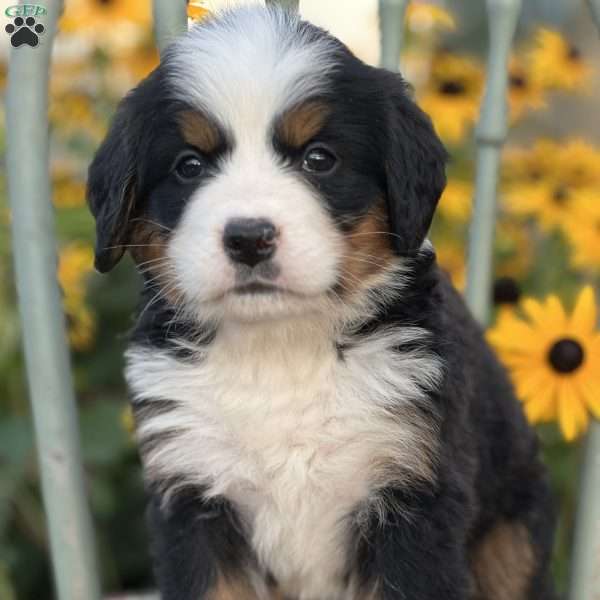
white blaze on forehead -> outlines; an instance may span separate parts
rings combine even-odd
[[[256,318],[265,310],[270,315],[291,310],[295,301],[304,310],[309,297],[315,301],[335,284],[340,256],[343,251],[342,237],[327,212],[322,199],[298,174],[282,165],[273,148],[272,139],[275,120],[289,108],[327,91],[327,76],[335,67],[336,41],[283,10],[252,6],[225,12],[195,27],[170,48],[165,65],[171,91],[181,100],[216,120],[232,138],[232,150],[221,159],[218,174],[194,192],[170,241],[168,251],[177,288],[195,317],[206,318],[226,314]],[[280,235],[274,262],[279,271],[272,283],[296,295],[277,302],[272,297],[245,299],[226,295],[236,284],[236,268],[224,252],[222,238],[226,222],[239,218],[258,218],[271,220]]]
[[[251,131],[269,131],[274,117],[299,102],[326,90],[327,76],[335,67],[336,42],[326,36],[315,33],[315,29],[303,23],[297,16],[278,9],[267,9],[261,6],[249,6],[223,12],[195,27],[171,46],[167,60],[170,75],[170,84],[179,98],[205,111],[216,119],[237,138]]]

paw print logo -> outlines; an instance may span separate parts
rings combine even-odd
[[[12,23],[5,26],[5,31],[11,36],[10,40],[13,47],[18,47],[25,44],[35,48],[39,42],[39,35],[44,33],[45,29],[42,24],[36,24],[36,20],[31,16],[24,19],[21,17],[16,17]]]

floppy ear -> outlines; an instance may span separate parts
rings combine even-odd
[[[121,103],[107,135],[97,152],[88,172],[87,199],[90,209],[96,220],[96,233],[95,266],[98,271],[106,272],[113,268],[123,255],[129,227],[129,219],[135,199],[136,175],[135,136],[129,115],[129,97],[126,97]]]
[[[387,185],[387,202],[394,247],[398,254],[410,256],[416,254],[424,241],[430,226],[436,206],[446,184],[445,165],[448,154],[434,131],[430,118],[419,108],[409,96],[408,87],[399,75],[387,73],[386,89],[388,94],[388,100],[386,104],[388,131],[385,166]]]

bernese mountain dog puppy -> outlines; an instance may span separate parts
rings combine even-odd
[[[108,272],[128,249],[144,278],[143,304],[125,359],[150,505],[157,581],[163,600],[547,600],[553,596],[548,572],[553,533],[552,503],[535,436],[527,424],[506,375],[459,296],[438,269],[427,232],[445,181],[445,150],[400,75],[366,65],[330,34],[280,9],[249,6],[222,12],[195,26],[168,48],[159,67],[123,100],[89,171],[88,199],[97,223],[96,268]]]

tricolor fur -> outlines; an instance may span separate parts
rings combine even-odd
[[[196,25],[169,48],[160,66],[122,101],[111,129],[90,170],[88,197],[97,222],[97,268],[108,271],[128,248],[144,279],[144,301],[127,355],[127,373],[150,500],[158,583],[163,600],[367,600],[548,600],[553,596],[546,575],[552,535],[551,505],[534,434],[529,429],[505,375],[461,301],[436,266],[434,251],[425,237],[444,184],[445,151],[400,76],[365,65],[331,35],[283,11],[255,6],[227,11]]]

